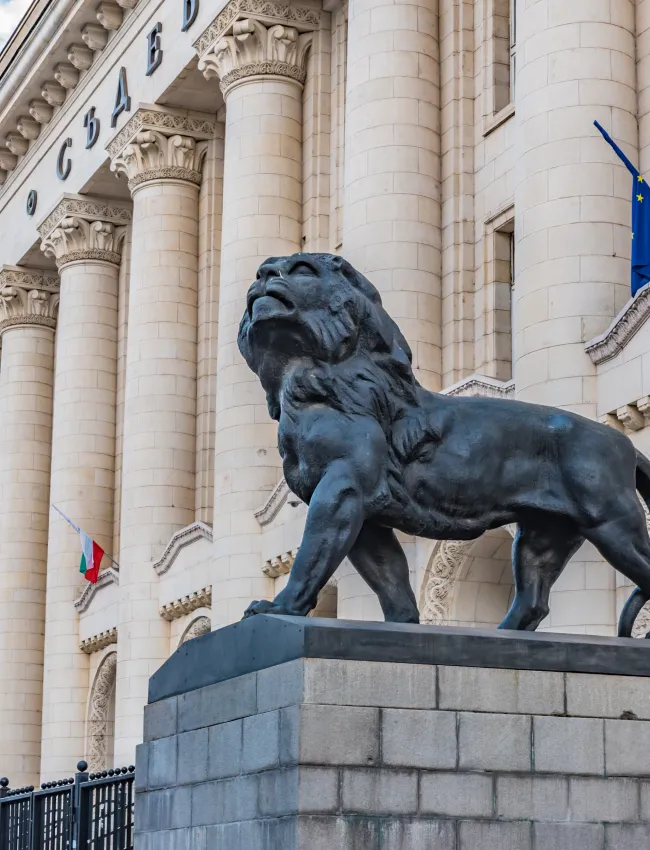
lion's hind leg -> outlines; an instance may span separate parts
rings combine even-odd
[[[513,569],[515,585],[515,596],[508,612],[499,628],[518,630],[535,630],[548,613],[550,590],[569,560],[582,544],[584,539],[573,525],[560,519],[542,518],[520,525],[513,547]]]
[[[634,583],[638,589],[630,598],[623,610],[619,626],[619,636],[630,636],[632,627],[639,610],[650,596],[650,541],[646,527],[645,516],[635,496],[626,510],[621,512],[617,518],[611,519],[593,529],[586,531],[587,539],[594,544],[602,555],[615,569]]]

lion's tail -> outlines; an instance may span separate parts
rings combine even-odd
[[[632,631],[636,618],[644,606],[650,599],[637,587],[625,603],[619,619],[618,632],[619,637],[631,637]],[[650,459],[637,450],[636,455],[637,464],[636,469],[636,487],[647,507],[650,511]]]

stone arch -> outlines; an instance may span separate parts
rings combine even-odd
[[[320,592],[318,598],[315,608],[307,616],[321,618],[337,618],[338,608],[338,586],[336,580],[330,580]]]
[[[96,772],[110,768],[113,760],[114,740],[115,697],[117,657],[117,652],[110,652],[101,662],[94,679],[89,702],[87,734],[87,746],[89,771]]]
[[[191,622],[182,634],[179,642],[179,646],[187,641],[205,634],[211,631],[211,622],[209,617],[205,616],[200,616]]]
[[[513,525],[487,532],[476,540],[465,541],[451,540],[437,543],[425,571],[420,594],[421,622],[436,625],[456,623],[486,625],[497,624],[505,614],[512,594],[512,577],[509,550],[516,530]],[[467,604],[473,593],[476,611],[472,616],[467,614]],[[476,596],[482,590],[491,589],[490,598],[480,599]],[[484,610],[481,615],[479,609],[482,602]]]

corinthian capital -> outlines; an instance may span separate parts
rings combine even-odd
[[[199,55],[198,67],[207,79],[218,77],[224,97],[236,85],[253,77],[266,76],[288,78],[299,85],[304,84],[306,55],[315,31],[320,26],[320,14],[315,10],[259,0],[232,0],[194,45]]]
[[[148,106],[140,107],[124,127],[109,143],[106,148],[111,158],[111,170],[118,174],[126,174],[130,191],[151,180],[170,179],[183,180],[197,185],[201,184],[201,171],[209,139],[214,137],[217,123],[213,117]]]
[[[38,229],[41,239],[41,249],[46,255],[54,258],[59,268],[71,262],[82,260],[98,260],[119,265],[121,257],[121,249],[127,225],[131,220],[130,204],[67,194],[41,224]]]
[[[0,270],[0,336],[7,328],[25,325],[39,325],[51,328],[55,327],[59,301],[59,287],[58,278],[45,272],[6,266]]]

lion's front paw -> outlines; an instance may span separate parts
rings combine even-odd
[[[244,613],[244,618],[260,614],[286,615],[293,616],[305,616],[308,611],[299,610],[288,603],[287,600],[282,598],[282,593],[272,601],[265,600],[255,601],[251,603]]]
[[[274,606],[273,602],[266,600],[261,600],[259,601],[253,601],[248,607],[244,613],[243,617],[246,618],[259,614],[272,613],[280,613],[273,610]]]

